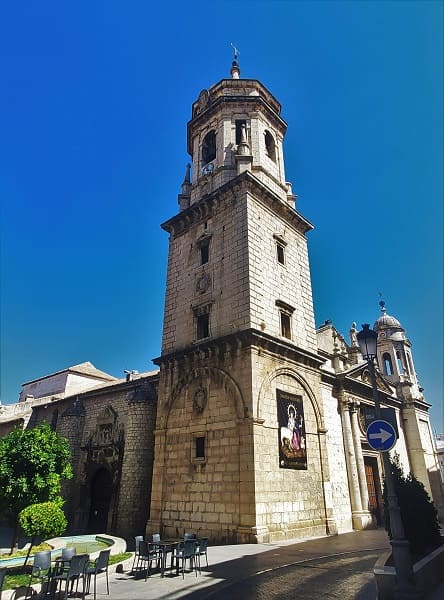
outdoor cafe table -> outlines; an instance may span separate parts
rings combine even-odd
[[[161,577],[164,577],[165,568],[166,568],[167,557],[168,553],[171,553],[171,569],[173,566],[175,552],[179,545],[183,540],[181,539],[167,539],[152,543],[160,553],[160,559]]]

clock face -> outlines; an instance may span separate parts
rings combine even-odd
[[[200,277],[199,277],[196,283],[196,291],[199,293],[203,293],[207,291],[210,285],[210,277],[206,274],[204,274]]]

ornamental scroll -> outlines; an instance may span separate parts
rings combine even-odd
[[[278,422],[279,462],[280,468],[286,468],[302,470],[307,470],[306,438],[304,414],[302,397],[291,394],[280,390],[276,390]]]

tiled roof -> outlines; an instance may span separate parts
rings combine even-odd
[[[118,379],[104,372],[99,370],[90,362],[86,361],[77,365],[72,366],[50,374],[25,382],[23,386],[61,374],[70,372],[85,375],[96,378],[109,381],[117,381]]]

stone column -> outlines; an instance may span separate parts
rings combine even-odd
[[[369,500],[366,476],[361,444],[361,436],[357,411],[357,403],[349,403],[349,409],[355,454],[359,484],[362,508],[364,513],[368,513],[368,526],[370,526],[373,521],[370,513],[368,509],[369,505]],[[363,515],[363,522],[365,519],[365,515]]]
[[[359,481],[351,423],[349,408],[348,404],[342,400],[340,406],[343,434],[349,489],[352,513],[352,524],[354,529],[363,529],[367,521],[366,517],[363,523],[363,514]]]

